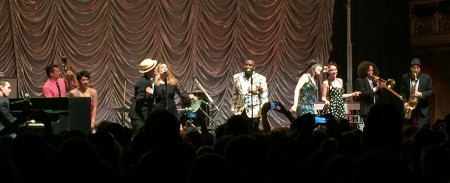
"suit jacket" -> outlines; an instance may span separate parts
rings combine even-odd
[[[152,87],[153,85],[153,80],[152,80],[145,75],[141,76],[136,82],[134,86],[134,97],[133,97],[130,109],[129,117],[134,120],[138,119],[145,122],[151,111],[153,106],[153,96],[147,96],[145,91],[147,87]]]
[[[364,78],[358,78],[355,82],[355,86],[354,90],[356,91],[360,91],[361,93],[359,97],[360,107],[359,115],[368,115],[371,106],[374,105],[374,98],[377,102],[380,91],[374,92],[372,87],[371,87],[369,82],[367,78],[363,77]],[[373,86],[375,87],[377,82],[373,82]]]
[[[256,73],[252,73],[253,83],[253,87],[250,87],[249,80],[245,76],[244,72],[240,72],[233,76],[233,83],[232,104],[231,109],[234,115],[243,114],[245,108],[246,113],[250,118],[253,114],[253,117],[259,117],[261,108],[264,103],[268,102],[268,88],[267,84],[266,77],[260,74]],[[260,85],[262,88],[262,92],[257,92],[256,90]]]
[[[17,120],[17,118],[12,115],[10,110],[9,109],[9,103],[7,99],[3,97],[0,97],[0,131],[1,131],[6,127],[10,126],[11,124]]]
[[[427,98],[431,96],[433,94],[432,81],[431,77],[428,75],[424,73],[419,73],[418,76],[418,92],[422,92],[422,96],[418,99],[418,104],[416,108],[416,109],[419,108],[423,116],[428,116],[428,105]],[[405,104],[409,99],[410,95],[411,79],[411,73],[407,73],[402,76],[400,90],[400,94],[402,95],[403,101]]]

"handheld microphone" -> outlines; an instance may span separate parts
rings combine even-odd
[[[150,78],[151,84],[151,88],[154,88],[154,78]]]
[[[324,66],[322,72],[324,73],[328,73],[328,66]]]

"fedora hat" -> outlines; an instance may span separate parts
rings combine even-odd
[[[411,62],[411,65],[416,65],[421,66],[421,63],[419,58],[413,58]]]
[[[142,61],[139,65],[139,72],[142,73],[146,73],[153,69],[157,64],[157,61],[155,60],[150,59],[146,59]]]

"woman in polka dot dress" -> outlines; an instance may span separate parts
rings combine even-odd
[[[343,99],[355,96],[359,96],[360,92],[355,92],[347,94],[344,93],[343,82],[341,78],[337,78],[337,72],[338,74],[337,65],[335,62],[329,62],[328,67],[328,71],[329,75],[327,80],[323,81],[321,88],[322,88],[321,99],[325,104],[323,110],[323,114],[331,114],[335,119],[339,120],[345,118],[345,114],[344,101]]]

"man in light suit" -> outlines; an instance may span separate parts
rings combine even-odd
[[[412,72],[403,75],[401,80],[400,93],[402,96],[404,104],[404,108],[407,113],[408,109],[408,100],[417,99],[417,104],[416,108],[412,110],[409,119],[406,119],[406,125],[414,125],[414,119],[418,128],[423,128],[428,122],[428,103],[427,98],[431,97],[433,93],[432,80],[430,76],[424,73],[421,73],[421,63],[419,58],[413,58],[411,62],[410,71]],[[414,74],[416,76],[414,79]]]
[[[361,92],[359,96],[360,107],[359,116],[363,117],[363,122],[366,123],[368,114],[370,109],[379,99],[382,86],[381,84],[377,83],[373,76],[378,76],[378,69],[374,63],[368,61],[364,61],[359,64],[358,69],[358,78],[355,82],[355,91]]]
[[[259,131],[260,112],[263,104],[268,102],[268,89],[267,84],[266,77],[262,75],[255,72],[255,62],[252,60],[246,60],[244,64],[244,71],[236,74],[233,77],[233,83],[232,104],[231,108],[232,112],[236,115],[240,115],[244,112],[249,117],[251,121],[249,125],[252,131]]]

